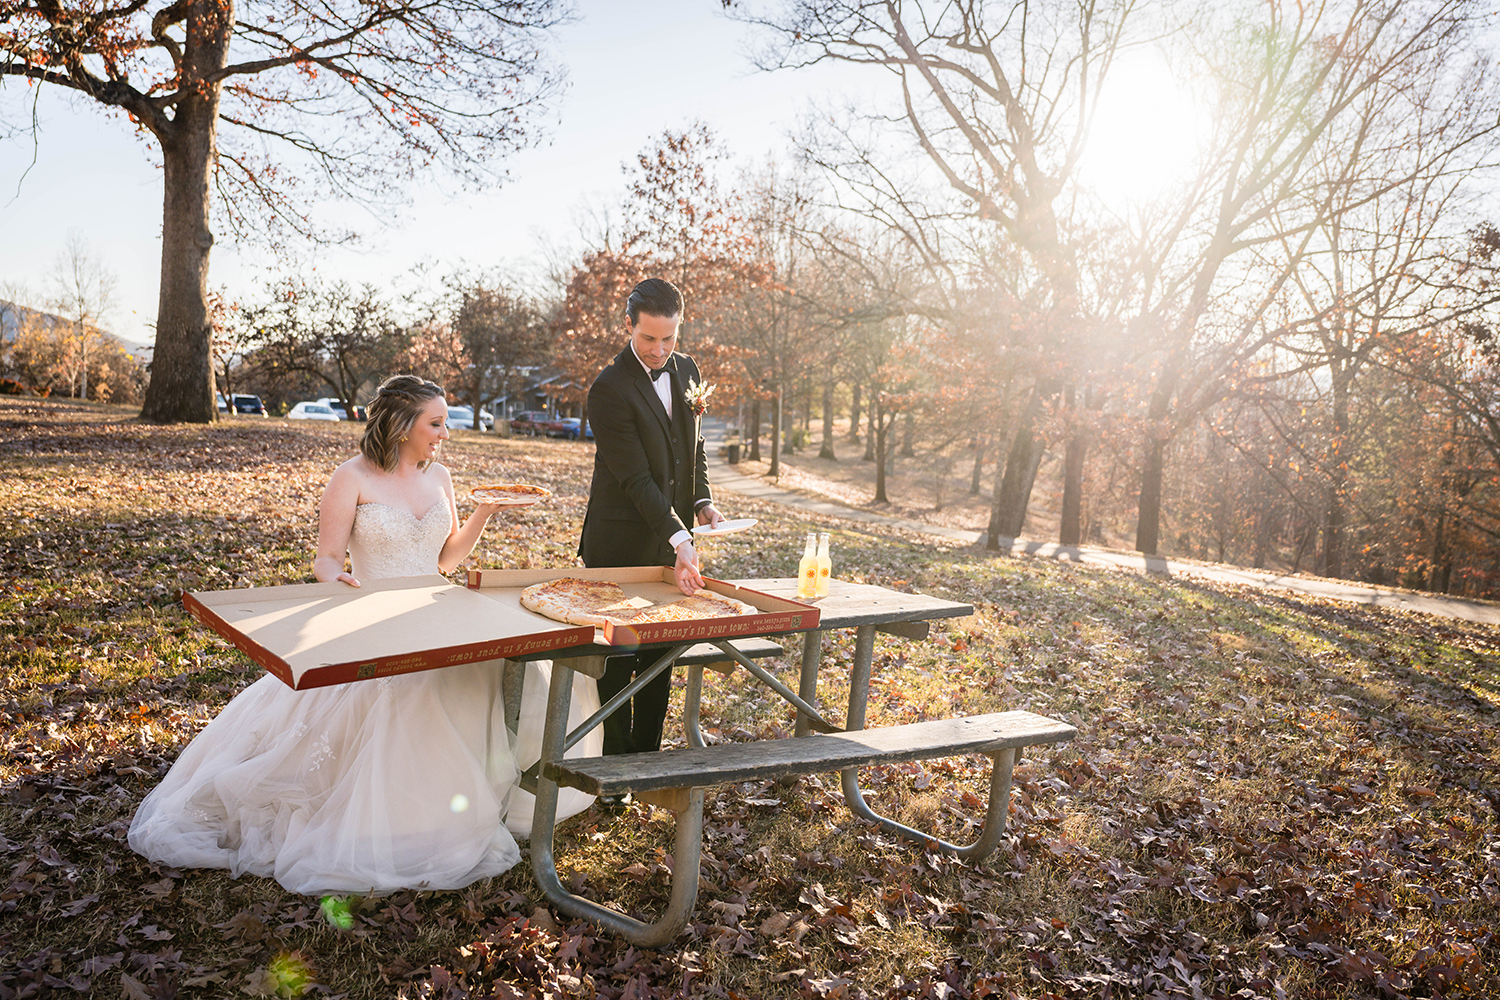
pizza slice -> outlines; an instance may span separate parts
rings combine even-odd
[[[676,601],[650,606],[630,614],[618,616],[610,615],[615,623],[635,625],[649,623],[696,620],[754,614],[759,611],[754,606],[720,595],[704,591]]]
[[[521,505],[531,504],[551,496],[551,491],[543,487],[521,483],[493,484],[471,488],[471,497],[477,502],[490,504]]]
[[[519,600],[523,607],[554,620],[572,624],[601,626],[606,622],[601,612],[605,610],[623,610],[630,606],[623,590],[616,583],[568,577],[533,585],[523,589]]]

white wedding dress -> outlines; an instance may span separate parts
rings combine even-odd
[[[287,889],[302,894],[391,892],[397,889],[453,889],[505,871],[521,859],[515,836],[530,835],[533,797],[518,787],[517,745],[523,768],[536,761],[551,663],[527,664],[518,735],[505,729],[500,662],[491,661],[299,691],[266,674],[242,692],[196,737],[137,810],[127,837],[131,848],[154,861],[180,867],[212,867],[273,877]],[[357,507],[349,548],[354,575],[362,580],[437,573],[437,554],[449,532],[448,506],[440,502],[421,519],[401,509],[368,502]],[[573,695],[573,725],[599,709],[594,681],[577,674]],[[593,798],[565,788],[559,800],[559,820],[587,808]],[[569,755],[598,755],[602,749],[602,728],[596,727]]]

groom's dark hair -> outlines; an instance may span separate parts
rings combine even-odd
[[[633,326],[638,322],[640,313],[661,317],[681,316],[684,303],[682,294],[673,284],[663,278],[649,278],[636,285],[627,301],[626,310],[628,322]]]

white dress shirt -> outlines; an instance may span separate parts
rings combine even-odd
[[[672,376],[669,372],[660,377],[652,379],[652,387],[664,406],[669,422],[673,416],[673,406],[670,380]],[[632,344],[632,352],[650,377],[654,371],[643,362],[635,352]]]
[[[658,378],[651,379],[653,389],[663,405],[670,422],[673,415],[673,408],[671,388],[671,374],[667,373]],[[674,551],[685,541],[690,541],[692,537],[688,530],[679,530],[670,537],[669,544]],[[650,377],[653,371],[635,352],[633,342],[631,348],[634,355]]]

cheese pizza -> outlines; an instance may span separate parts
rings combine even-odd
[[[573,624],[601,626],[606,622],[601,612],[609,609],[628,614],[633,609],[620,585],[606,581],[595,581],[568,577],[530,586],[521,591],[520,602],[523,607],[552,619]]]
[[[618,585],[607,581],[594,581],[568,577],[527,587],[521,591],[520,602],[523,607],[557,621],[601,627],[607,622],[619,625],[632,625],[726,617],[758,613],[752,605],[706,591],[671,602],[646,606],[643,599],[629,599]]]
[[[509,505],[527,505],[551,496],[551,491],[543,487],[521,483],[493,484],[472,488],[471,497],[479,503]]]
[[[744,615],[757,613],[758,609],[748,604],[707,591],[668,603],[647,607],[622,619],[629,624],[693,620]]]

